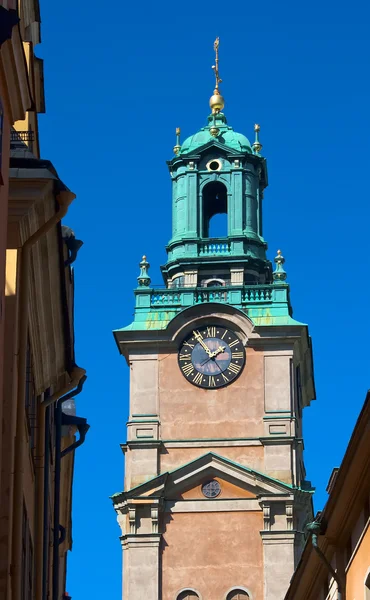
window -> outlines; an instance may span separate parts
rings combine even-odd
[[[169,287],[172,288],[180,288],[184,287],[185,283],[185,279],[184,275],[177,275],[179,276],[175,276],[170,283]]]
[[[237,590],[232,590],[227,596],[227,600],[246,600],[251,597],[249,595],[246,591],[240,590],[235,589]]]
[[[221,491],[221,487],[218,481],[216,480],[210,480],[202,485],[202,492],[205,497],[209,498],[213,498],[217,497],[220,493]]]
[[[221,287],[225,286],[225,281],[220,279],[211,279],[204,282],[206,283],[206,287]]]
[[[200,598],[198,594],[195,591],[191,590],[186,590],[182,592],[177,596],[177,600],[191,600],[198,599]]]
[[[22,541],[22,563],[21,578],[22,576],[21,585],[21,600],[32,600],[33,596],[33,548],[30,531],[28,517],[25,505],[23,507]]]
[[[227,191],[225,185],[218,181],[208,183],[204,188],[202,196],[203,198],[203,237],[210,237],[210,220],[216,215],[224,215],[220,218],[220,222],[217,221],[217,227],[214,228],[212,223],[212,237],[224,237],[228,235],[227,226]]]

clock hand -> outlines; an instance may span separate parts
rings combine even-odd
[[[200,364],[202,366],[208,362],[209,362],[209,360],[213,359],[219,354],[224,352],[225,348],[220,346],[217,350],[212,352],[207,359],[207,360]],[[215,365],[216,363],[219,368],[219,366],[216,362]]]
[[[225,347],[220,346],[213,354],[216,356],[219,354],[224,352],[225,351]]]
[[[194,338],[197,339],[197,340],[209,356],[211,357],[211,351],[207,345],[205,343],[199,332],[193,331]]]

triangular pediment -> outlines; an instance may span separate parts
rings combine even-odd
[[[172,471],[160,475],[126,492],[114,495],[113,502],[131,499],[160,498],[158,497],[173,499],[183,497],[183,494],[188,496],[189,492],[207,480],[215,478],[226,482],[234,489],[243,490],[243,497],[255,497],[278,494],[292,494],[292,487],[285,483],[274,479],[253,469],[243,466],[217,454],[210,452]]]
[[[223,144],[215,139],[210,141],[203,145],[198,147],[195,151],[184,154],[181,154],[181,158],[193,158],[198,157],[206,153],[211,149],[215,148],[220,152],[226,155],[239,156],[244,156],[245,153],[240,150],[237,150],[225,144]]]

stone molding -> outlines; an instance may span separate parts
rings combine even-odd
[[[127,534],[120,537],[121,542],[123,550],[129,550],[139,548],[159,548],[160,543],[161,539],[161,534],[137,534],[133,535]]]
[[[220,499],[214,500],[210,499],[184,500],[166,500],[164,506],[164,511],[172,513],[205,512],[246,512],[251,511],[255,512],[260,510],[260,504],[258,500],[253,498],[238,498],[236,499]]]
[[[264,545],[287,544],[294,544],[297,536],[300,532],[288,530],[276,530],[274,531],[261,531],[260,534]]]

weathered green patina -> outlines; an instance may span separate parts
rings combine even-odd
[[[197,151],[201,147],[215,140],[210,131],[212,127],[216,127],[220,130],[217,137],[218,141],[227,147],[239,152],[248,152],[252,154],[252,148],[248,139],[242,134],[235,132],[232,127],[228,126],[226,118],[223,113],[217,113],[219,114],[209,116],[207,126],[203,127],[200,131],[186,139],[181,146],[179,153],[181,155],[191,154]]]
[[[181,146],[178,129],[174,158],[168,162],[173,187],[172,214],[172,236],[167,248],[168,259],[162,270],[165,288],[150,288],[149,265],[144,257],[140,264],[139,284],[135,291],[136,302],[134,320],[129,326],[117,331],[164,330],[175,316],[189,307],[211,302],[230,305],[242,311],[258,326],[304,325],[293,319],[283,258],[280,251],[275,259],[275,272],[266,256],[267,245],[262,234],[262,206],[263,192],[268,183],[266,161],[260,154],[262,146],[259,140],[259,126],[255,125],[256,139],[252,146],[245,136],[235,132],[227,123],[224,114],[209,115],[207,126],[188,138]],[[216,213],[227,213],[228,224],[226,236],[219,238],[209,238],[209,221]]]

